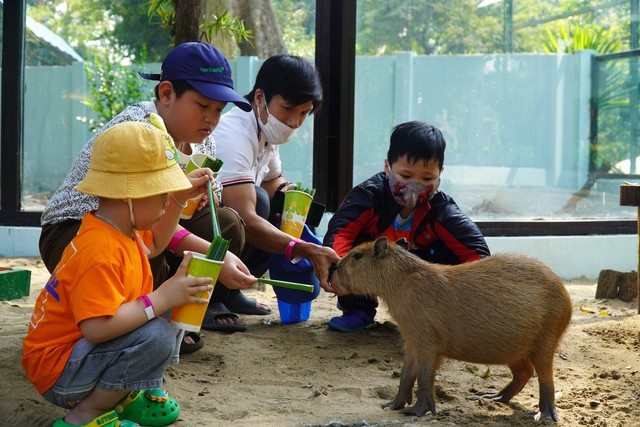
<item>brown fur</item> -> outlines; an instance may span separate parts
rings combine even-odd
[[[502,402],[507,402],[525,386],[536,368],[540,392],[537,418],[558,421],[554,403],[553,358],[559,341],[571,320],[572,304],[562,281],[550,268],[532,257],[516,254],[496,254],[474,262],[453,266],[428,263],[381,236],[376,241],[357,246],[341,260],[330,279],[338,294],[373,294],[381,297],[388,307],[389,313],[397,324],[405,344],[405,357],[399,389],[396,398],[383,406],[397,410],[412,402],[413,385],[417,377],[418,389],[416,404],[401,411],[405,413],[421,415],[429,411],[435,414],[434,387],[435,373],[443,357],[484,364],[507,364],[513,373],[513,380],[498,393],[481,395]]]

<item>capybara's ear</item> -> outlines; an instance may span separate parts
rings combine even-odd
[[[378,238],[377,238],[374,244],[374,256],[379,259],[383,258],[386,256],[388,247],[388,241],[387,237],[383,236],[382,236]]]
[[[403,238],[397,240],[395,243],[399,246],[406,250],[409,250],[409,243],[406,238],[403,237]]]

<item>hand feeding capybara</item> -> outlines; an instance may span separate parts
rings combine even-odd
[[[476,363],[491,364],[506,364],[512,372],[513,379],[499,393],[486,393],[481,396],[505,403],[524,388],[536,369],[539,383],[539,410],[534,418],[558,420],[554,403],[553,358],[558,344],[571,319],[572,303],[561,279],[540,261],[525,255],[501,253],[473,262],[453,266],[429,263],[412,254],[399,245],[388,242],[386,237],[380,237],[374,242],[365,243],[351,250],[338,264],[329,279],[337,294],[374,294],[383,299],[404,340],[405,354],[399,389],[395,399],[382,406],[399,409],[412,402],[414,382],[419,382],[415,406],[405,408],[400,412],[422,416],[428,411],[435,413],[434,388],[435,373],[443,357]]]

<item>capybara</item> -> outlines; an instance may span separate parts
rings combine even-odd
[[[419,382],[415,406],[405,408],[400,412],[422,416],[428,411],[435,413],[434,388],[435,373],[443,357],[483,364],[507,364],[514,378],[500,391],[481,395],[499,402],[507,402],[525,386],[536,370],[539,383],[539,409],[534,418],[558,420],[554,402],[553,359],[558,343],[571,319],[572,303],[561,279],[543,263],[529,256],[510,253],[500,253],[472,262],[453,266],[429,263],[412,254],[400,245],[388,242],[386,237],[380,237],[374,242],[367,242],[353,249],[340,261],[329,279],[337,294],[372,294],[383,299],[403,338],[405,355],[398,393],[394,399],[382,406],[398,409],[412,403],[414,382]]]

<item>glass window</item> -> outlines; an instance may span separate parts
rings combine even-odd
[[[370,0],[358,2],[354,140],[354,185],[383,170],[392,126],[410,120],[421,120],[433,124],[443,132],[447,143],[441,189],[452,196],[464,211],[475,220],[602,219],[636,219],[636,208],[619,206],[619,185],[638,173],[618,167],[637,157],[637,130],[629,125],[629,117],[637,116],[638,100],[620,86],[633,79],[630,58],[620,59],[616,66],[597,60],[603,55],[628,50],[628,27],[619,23],[629,18],[629,6],[616,3],[607,7],[578,7],[574,2],[494,1],[388,1]],[[600,43],[579,44],[580,35],[599,35]],[[592,110],[592,99],[600,107]]]
[[[40,2],[27,7],[25,88],[24,158],[22,168],[22,210],[40,211],[65,178],[78,152],[91,136],[92,132],[133,102],[152,98],[154,84],[138,77],[136,71],[159,72],[161,62],[173,43],[155,19],[150,24],[147,14],[148,2],[120,2],[105,13],[102,3],[89,0],[78,0],[70,2]],[[315,52],[315,0],[272,0],[272,10],[257,15],[274,14],[273,25],[263,32],[245,20],[244,25],[253,32],[252,44],[215,40],[211,41],[230,58],[237,91],[243,95],[249,92],[266,53],[273,54],[289,52],[312,60]],[[291,181],[299,181],[309,188],[312,182],[313,115],[282,150],[282,158],[286,176]],[[216,12],[208,9],[208,2],[203,9],[203,15]]]
[[[76,153],[89,136],[89,128],[81,118],[87,117],[89,108],[82,102],[86,92],[86,78],[84,74],[84,59],[72,46],[59,35],[28,15],[25,28],[26,34],[25,68],[24,123],[24,148],[22,174],[22,209],[28,211],[41,211],[52,193],[63,180]]]
[[[315,53],[315,33],[316,11],[315,0],[290,1],[284,0],[272,0],[282,33],[284,43],[287,51],[282,53],[287,53],[300,56],[313,62]],[[283,173],[289,182],[300,183],[307,188],[311,188],[313,181],[313,145],[314,117],[313,113],[304,122],[287,144],[282,145],[279,149],[283,167]],[[250,86],[253,87],[253,79]]]

